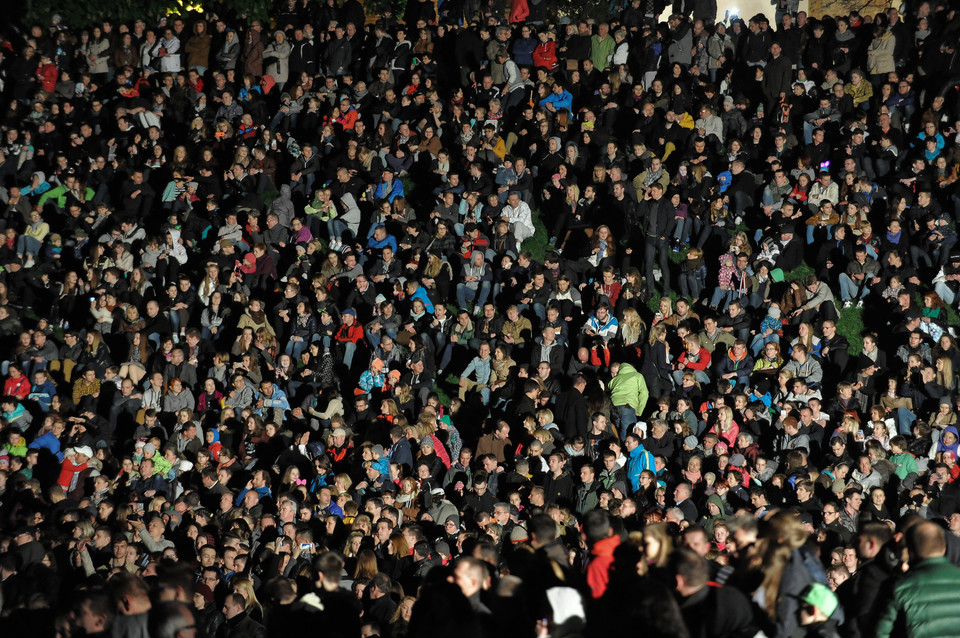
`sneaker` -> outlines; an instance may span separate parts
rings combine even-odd
[[[339,252],[341,245],[341,240],[337,239],[332,239],[329,246],[330,250]]]
[[[842,307],[843,309],[847,309],[853,306],[853,304],[851,301],[847,300],[848,301],[844,301]]]
[[[473,312],[472,311],[473,316],[477,317],[481,316],[482,312],[482,307],[478,305],[474,307]]]
[[[28,256],[23,266],[25,269],[29,269],[33,267],[35,264],[35,260],[33,256],[34,255],[28,255]]]
[[[863,306],[863,302],[862,300],[858,300],[858,301],[856,304],[856,308],[862,308]]]

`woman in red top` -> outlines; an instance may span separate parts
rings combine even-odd
[[[28,378],[24,375],[21,367],[16,364],[11,364],[8,369],[9,377],[5,382],[4,387],[4,394],[10,396],[15,396],[22,400],[26,399],[30,392],[31,388],[31,384]]]

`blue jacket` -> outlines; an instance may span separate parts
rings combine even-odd
[[[421,299],[428,314],[434,314],[434,307],[433,303],[429,298],[425,289],[420,285],[415,292],[408,298],[412,304],[413,299]]]
[[[647,470],[655,472],[654,456],[640,443],[628,456],[627,470],[627,474],[634,492],[640,491],[640,475],[642,471]]]
[[[382,251],[383,248],[388,246],[392,248],[395,254],[398,252],[398,248],[396,238],[388,233],[382,241],[378,241],[372,236],[367,240],[366,248],[374,251],[378,253]]]
[[[62,463],[63,460],[63,454],[61,450],[61,443],[57,437],[51,432],[48,432],[38,437],[28,445],[28,449],[46,449],[56,456]]]
[[[271,398],[262,397],[264,402],[264,408],[279,408],[286,411],[291,409],[288,398],[284,391],[279,388],[280,387],[273,383],[273,392]]]
[[[387,199],[392,203],[397,196],[403,196],[405,192],[401,180],[394,178],[390,184],[382,182],[377,185],[374,196],[375,200]]]
[[[258,494],[260,499],[271,496],[270,487],[261,487],[259,488],[255,488],[255,490]],[[235,506],[239,506],[242,505],[245,495],[249,490],[244,488],[237,497],[235,501]]]
[[[564,109],[572,112],[572,95],[568,90],[563,90],[561,94],[552,93],[548,96],[539,102],[539,106],[544,107],[548,104],[552,103],[557,111]]]

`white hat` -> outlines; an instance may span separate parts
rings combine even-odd
[[[73,450],[74,454],[82,454],[91,459],[94,455],[92,449],[88,446],[79,446]]]

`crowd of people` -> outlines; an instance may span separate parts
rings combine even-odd
[[[9,635],[67,638],[265,638],[309,631],[331,636],[609,636],[644,630],[663,637],[958,636],[960,569],[960,354],[954,329],[960,293],[960,15],[954,3],[919,0],[872,15],[808,16],[794,0],[773,0],[771,15],[718,17],[716,0],[676,0],[666,23],[661,0],[610,0],[606,20],[560,18],[547,0],[408,0],[401,15],[368,16],[358,0],[280,0],[264,22],[210,11],[123,24],[70,25],[59,18],[5,30],[0,41],[0,371],[0,616]]]

